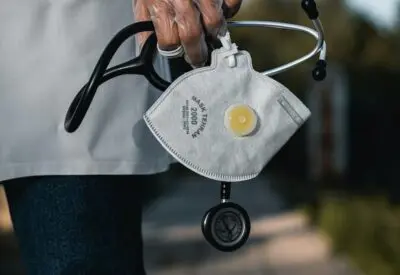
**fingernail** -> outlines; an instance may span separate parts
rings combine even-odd
[[[203,37],[200,41],[199,46],[200,55],[198,60],[197,62],[193,62],[186,53],[185,53],[184,57],[185,61],[193,67],[197,67],[196,68],[204,66],[206,64],[208,55],[208,48],[204,38],[203,40]]]

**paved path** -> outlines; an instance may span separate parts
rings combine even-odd
[[[190,174],[180,177],[179,182],[182,187],[161,199],[147,211],[143,228],[145,236],[145,253],[148,275],[209,275],[213,274],[224,275],[256,275],[260,274],[277,275],[352,275],[357,274],[344,259],[333,257],[330,252],[328,241],[311,229],[302,215],[286,208],[281,199],[270,189],[266,178],[260,178],[251,182],[233,185],[232,194],[232,200],[241,205],[247,210],[252,220],[252,231],[248,243],[235,253],[222,253],[209,246],[203,238],[200,228],[200,222],[203,215],[206,210],[218,203],[219,189],[219,184]]]
[[[165,181],[177,180],[180,188],[158,200],[146,213],[143,227],[145,239],[145,256],[148,275],[264,275],[352,275],[359,274],[354,271],[345,260],[331,256],[329,248],[329,242],[309,227],[304,216],[287,208],[281,199],[268,187],[272,180],[261,177],[251,182],[233,185],[232,194],[232,200],[241,205],[248,211],[252,221],[252,230],[248,243],[235,253],[224,253],[216,251],[203,238],[200,228],[200,221],[205,211],[219,202],[219,184],[191,174],[187,174],[177,178],[173,175]],[[8,222],[5,227],[11,228]],[[4,211],[5,205],[1,205]]]

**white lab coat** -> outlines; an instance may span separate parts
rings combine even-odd
[[[133,22],[132,0],[0,0],[0,182],[9,179],[38,175],[151,174],[167,170],[172,159],[150,133],[142,119],[143,114],[161,93],[154,88],[141,76],[128,75],[119,77],[104,84],[100,87],[84,120],[80,127],[75,133],[69,134],[64,129],[65,114],[72,100],[88,79],[101,53],[108,42],[120,29]],[[133,40],[126,42],[118,52],[111,65],[125,61],[133,57],[137,49]],[[166,62],[158,61],[158,68],[164,72],[164,77],[168,77]]]

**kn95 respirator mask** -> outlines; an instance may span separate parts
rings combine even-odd
[[[219,181],[234,182],[248,180],[257,176],[271,159],[310,116],[310,111],[295,95],[284,86],[273,79],[255,71],[252,66],[251,56],[248,52],[238,50],[236,45],[231,43],[229,38],[222,37],[223,47],[213,51],[210,66],[193,70],[176,79],[144,115],[144,120],[151,131],[164,148],[177,160],[188,168],[205,177]]]

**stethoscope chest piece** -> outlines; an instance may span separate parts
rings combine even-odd
[[[214,248],[224,252],[232,252],[242,247],[247,241],[249,237],[251,229],[251,225],[249,216],[244,208],[237,204],[229,201],[230,189],[230,183],[221,183],[221,203],[207,211],[203,217],[201,225],[202,231],[205,238]]]

